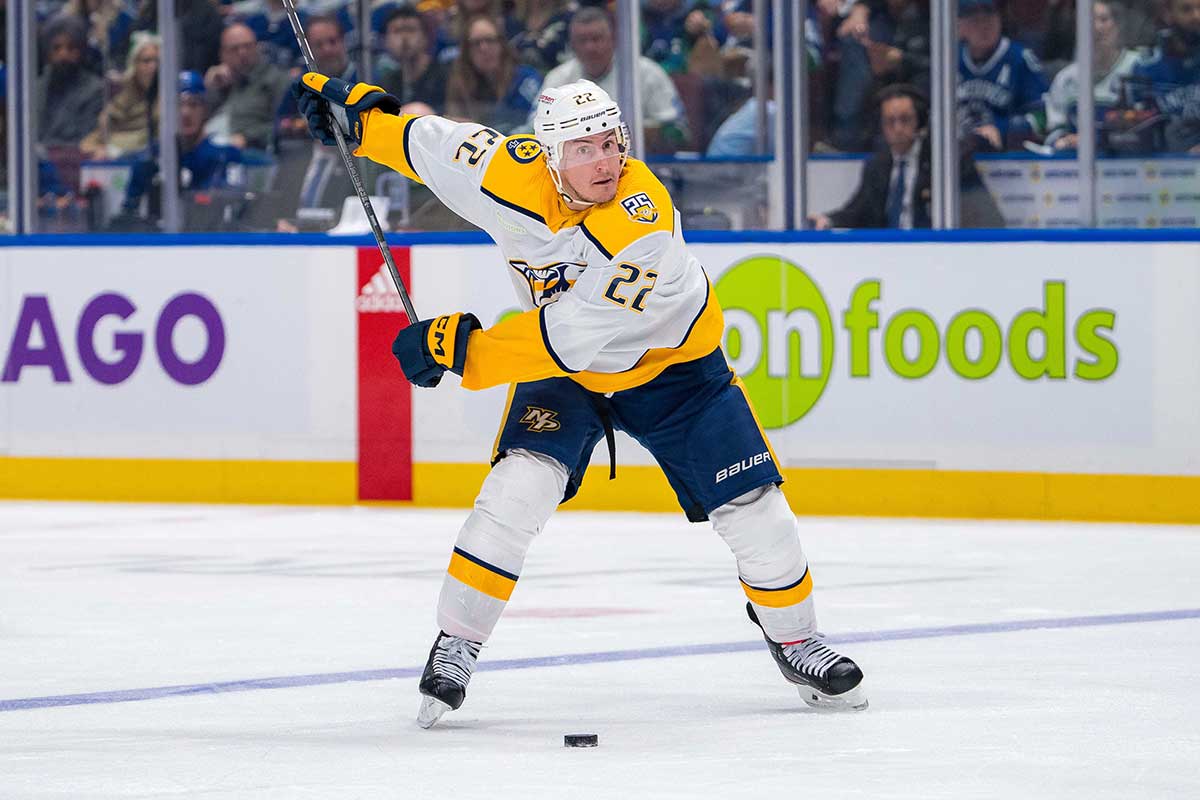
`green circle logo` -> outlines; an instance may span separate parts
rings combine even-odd
[[[833,325],[829,308],[818,286],[799,266],[776,256],[755,256],[736,263],[715,283],[715,290],[724,310],[725,326],[724,346],[735,372],[742,377],[761,423],[768,429],[785,427],[804,417],[816,404],[824,392],[832,371],[834,346]]]

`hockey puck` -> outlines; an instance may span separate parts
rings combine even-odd
[[[564,737],[564,746],[569,747],[598,747],[598,734],[566,734]]]

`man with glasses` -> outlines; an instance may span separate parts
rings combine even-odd
[[[931,149],[927,132],[928,112],[927,101],[915,86],[895,85],[885,88],[879,95],[879,111],[885,147],[871,156],[864,166],[859,186],[852,198],[838,210],[811,216],[808,222],[817,230],[836,228],[879,228],[910,229],[931,227],[932,169]],[[963,158],[960,163],[961,227],[1004,227],[1004,220],[970,160]]]
[[[264,150],[271,149],[277,112],[286,93],[289,81],[287,74],[261,58],[257,39],[253,30],[243,23],[233,23],[223,30],[220,42],[220,63],[210,68],[204,76],[205,87],[212,96],[212,104],[215,109],[205,131],[219,142],[237,147]]]

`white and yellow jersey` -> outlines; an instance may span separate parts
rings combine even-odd
[[[700,263],[686,250],[678,215],[665,188],[642,162],[629,159],[620,177],[614,201],[572,212],[559,197],[537,140],[530,136],[506,137],[479,124],[458,123],[436,116],[394,116],[374,109],[368,113],[362,145],[354,151],[428,186],[449,209],[486,231],[500,247],[524,313],[471,335],[462,384],[469,389],[568,375],[592,392],[615,392],[646,383],[671,365],[705,356],[719,345],[723,330],[722,312]]]

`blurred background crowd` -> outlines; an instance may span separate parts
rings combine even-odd
[[[304,64],[281,0],[174,0],[174,23],[163,32],[154,0],[36,0],[37,70],[30,112],[37,164],[37,229],[41,231],[152,231],[160,229],[158,69],[163,35],[174,37],[178,66],[179,119],[165,122],[175,130],[187,230],[359,231],[353,192],[337,153],[310,140],[289,89]],[[321,72],[377,84],[400,98],[408,111],[472,120],[507,134],[526,132],[539,89],[588,77],[617,96],[615,3],[608,0],[297,0],[302,20]],[[808,95],[798,123],[805,127],[809,227],[930,227],[930,140],[931,0],[810,0],[803,26]],[[630,55],[641,96],[645,158],[674,191],[687,228],[762,228],[771,221],[765,179],[774,162],[777,68],[766,69],[766,87],[755,86],[756,65],[772,59],[772,0],[640,0],[640,54]],[[1054,164],[1074,164],[1081,76],[1076,60],[1077,0],[956,0],[959,57],[955,88],[962,226],[989,227],[1051,225],[1060,198],[1044,199]],[[1091,4],[1096,153],[1103,164],[1129,162],[1102,199],[1113,208],[1105,222],[1123,226],[1195,225],[1200,197],[1176,190],[1168,203],[1149,191],[1150,215],[1127,210],[1145,200],[1135,187],[1149,176],[1196,176],[1191,159],[1200,155],[1200,0],[1098,0]],[[368,187],[392,229],[457,229],[463,225],[418,185],[359,160]],[[13,0],[6,1],[2,24],[7,28]]]

